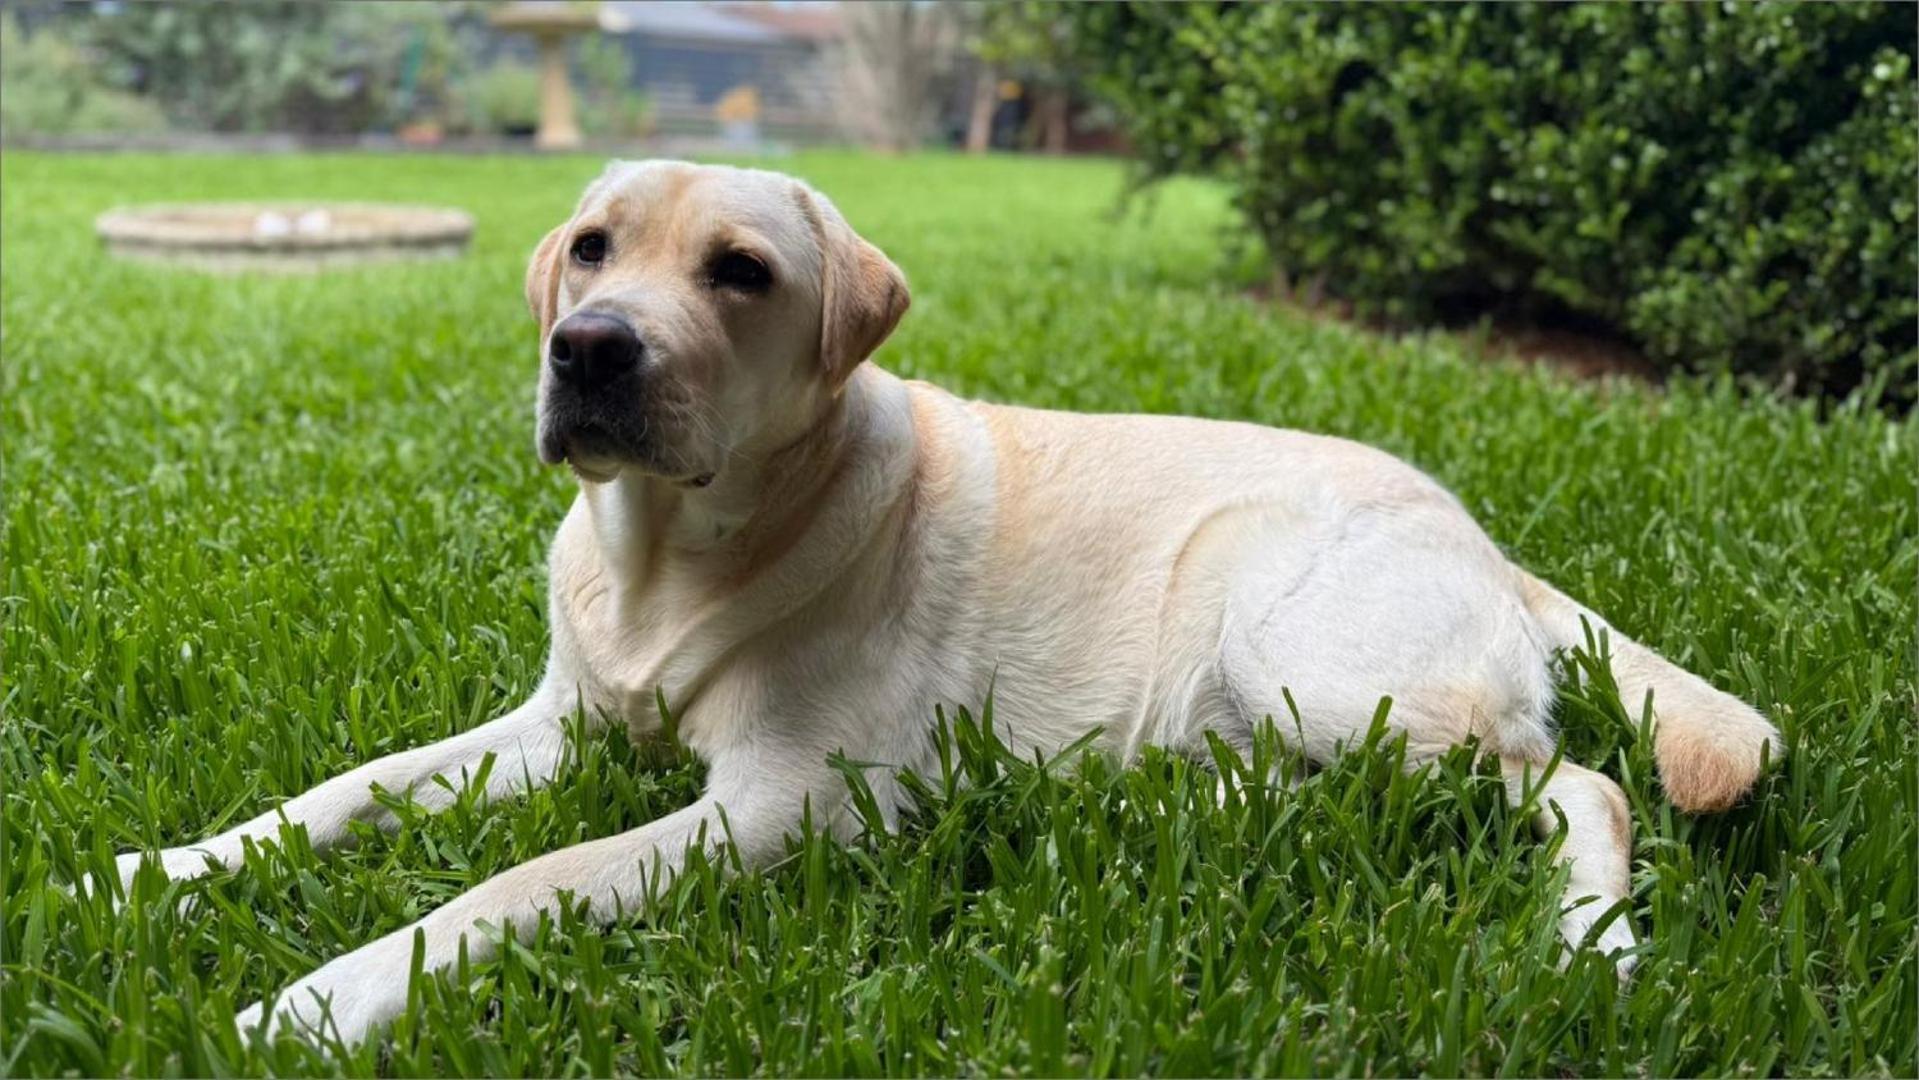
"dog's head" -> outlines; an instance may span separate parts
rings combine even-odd
[[[828,200],[794,178],[764,171],[651,160],[614,164],[586,190],[572,218],[544,237],[526,274],[526,299],[540,326],[539,453],[547,463],[569,462],[584,479],[605,480],[628,468],[697,487],[709,482],[738,454],[760,453],[796,439],[818,420],[850,374],[889,335],[909,304],[905,279],[883,253],[855,233]]]

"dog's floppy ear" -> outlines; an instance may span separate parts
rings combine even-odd
[[[549,331],[556,317],[558,284],[563,253],[561,242],[568,224],[562,223],[547,234],[536,248],[529,262],[525,276],[525,296],[530,312],[539,323],[542,340]]]
[[[821,276],[822,306],[820,356],[829,384],[836,388],[889,337],[910,304],[910,296],[903,273],[879,249],[856,234],[829,200],[815,192],[803,191],[801,195],[819,235],[822,259]]]

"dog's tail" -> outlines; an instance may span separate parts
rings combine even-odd
[[[1517,571],[1523,600],[1552,645],[1561,648],[1585,647],[1588,627],[1595,638],[1604,630],[1610,643],[1611,667],[1623,703],[1630,712],[1639,709],[1651,693],[1654,718],[1654,754],[1665,793],[1673,805],[1685,812],[1713,812],[1729,808],[1754,785],[1768,756],[1777,762],[1785,751],[1778,730],[1759,712],[1611,628],[1601,617],[1524,571]]]

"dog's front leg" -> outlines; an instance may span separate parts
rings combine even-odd
[[[485,785],[488,797],[504,797],[549,782],[565,756],[565,719],[577,705],[559,680],[550,679],[526,703],[503,716],[445,740],[382,757],[332,779],[244,823],[205,840],[157,852],[154,856],[169,878],[184,879],[206,874],[210,863],[231,868],[241,862],[244,841],[276,838],[281,821],[305,827],[312,846],[322,851],[351,837],[350,823],[367,820],[386,830],[395,826],[394,815],[374,797],[374,786],[396,793],[408,792],[421,804],[438,811],[451,803],[457,794],[430,780],[443,775],[458,789],[478,773],[487,754],[495,757]],[[146,852],[128,852],[117,857],[116,867],[124,889],[147,856]],[[589,709],[589,723],[599,723]]]
[[[715,852],[731,840],[745,868],[761,867],[781,855],[786,834],[797,830],[809,796],[807,785],[792,783],[792,774],[743,767],[741,762],[715,761],[709,771],[709,790],[693,804],[630,832],[580,844],[533,860],[499,874],[414,923],[328,963],[291,985],[272,1001],[266,1027],[269,1034],[289,1028],[314,1039],[357,1043],[405,1009],[415,936],[424,936],[423,971],[430,975],[456,962],[464,938],[469,959],[485,959],[497,953],[498,935],[508,928],[523,939],[536,928],[541,913],[555,910],[563,893],[586,903],[588,916],[601,924],[634,909],[678,872],[692,846]],[[244,1033],[260,1025],[265,1002],[241,1012],[235,1020]]]

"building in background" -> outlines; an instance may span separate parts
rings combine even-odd
[[[678,136],[744,135],[739,125],[751,102],[759,137],[801,143],[827,141],[841,136],[842,114],[834,48],[842,30],[838,4],[724,4],[607,0],[605,21],[625,46],[633,62],[634,86],[649,98],[656,134]]]

